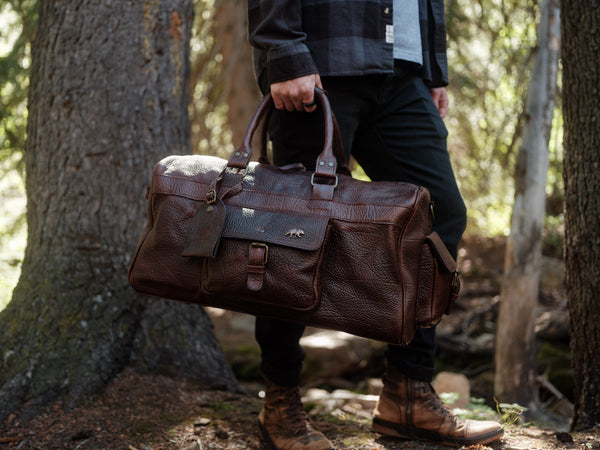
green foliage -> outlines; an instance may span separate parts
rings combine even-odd
[[[21,154],[16,153],[0,161],[0,217],[0,311],[4,308],[11,298],[13,289],[17,283],[20,272],[20,267],[26,243],[25,188],[23,179],[15,169],[9,171],[9,167],[14,167],[20,165]]]
[[[533,0],[453,0],[447,2],[448,51],[451,78],[449,92],[451,103],[447,125],[450,131],[449,146],[459,183],[469,209],[470,227],[479,234],[492,235],[508,233],[514,195],[513,176],[516,157],[519,149],[524,105],[529,77],[530,62],[536,41],[536,20],[539,14],[537,2]],[[549,195],[562,196],[561,157],[560,114],[556,114],[551,146],[551,165],[549,173]]]
[[[458,400],[460,394],[456,393],[440,393],[439,395],[443,402],[445,404],[452,408],[455,413],[462,419],[485,420],[498,420],[498,413],[491,407],[486,404],[484,399],[480,398],[471,397],[469,403],[463,408],[453,408],[453,404]]]
[[[24,162],[23,153],[25,148],[27,113],[26,104],[29,81],[29,69],[31,61],[30,50],[35,28],[38,0],[0,0],[0,72],[0,310],[4,308],[9,301],[20,272],[20,266],[26,239],[26,232],[24,208]]]
[[[26,103],[29,80],[29,69],[31,61],[30,50],[34,34],[37,12],[38,0],[5,0],[0,2],[0,19],[4,25],[0,29],[0,160],[6,161],[13,154],[17,152],[23,152],[25,145],[27,112]],[[24,170],[21,158],[16,158],[17,165],[8,169],[18,168],[22,174]]]
[[[195,0],[195,22],[191,39],[191,67],[190,78],[191,92],[190,113],[192,148],[196,153],[205,154],[214,149],[222,149],[224,153],[217,156],[228,157],[232,144],[231,131],[227,123],[227,114],[228,108],[225,96],[223,80],[223,60],[220,50],[219,36],[215,36],[215,15],[216,11],[215,0]]]
[[[516,403],[509,404],[505,403],[497,403],[498,412],[501,416],[502,423],[510,425],[517,423],[519,420],[522,414],[529,409]]]
[[[463,408],[454,408],[453,410],[461,419],[484,420],[499,420],[506,425],[511,425],[516,423],[520,417],[528,409],[515,403],[511,404],[501,403],[496,402],[496,410],[486,404],[484,399],[480,398],[471,397],[469,403]],[[440,397],[444,403],[450,406],[458,399],[459,394],[455,393],[441,393]]]

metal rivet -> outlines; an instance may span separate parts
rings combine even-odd
[[[240,153],[241,152],[238,151],[234,152],[234,156],[237,157],[241,156],[240,155]]]
[[[212,212],[213,208],[213,206],[211,205],[209,205],[206,210],[207,210],[208,213]]]
[[[330,161],[329,163],[328,161],[328,165],[329,167],[333,167],[334,165],[334,163]]]
[[[387,15],[391,14],[390,13],[390,8],[388,7],[387,6],[384,10],[384,14]]]
[[[248,153],[244,152],[243,154],[242,152],[242,157],[246,158],[248,155]]]
[[[324,166],[325,164],[325,162],[323,161],[319,161],[319,166]]]

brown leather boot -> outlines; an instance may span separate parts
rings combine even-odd
[[[301,402],[299,387],[283,387],[272,383],[268,383],[265,396],[264,408],[259,415],[259,425],[263,438],[279,450],[333,450],[333,446],[324,435],[313,427]]]
[[[501,425],[494,421],[461,420],[446,406],[442,402],[433,389],[430,383],[411,379],[391,368],[383,378],[384,385],[382,393],[375,408],[372,429],[377,432],[385,435],[409,439],[417,439],[431,441],[450,446],[466,446],[478,444],[486,444],[500,439],[504,433]]]

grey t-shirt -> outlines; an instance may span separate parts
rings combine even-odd
[[[393,0],[393,53],[394,59],[409,61],[422,65],[423,61],[418,4],[418,0]]]

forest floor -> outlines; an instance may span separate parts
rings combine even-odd
[[[257,419],[262,403],[259,394],[263,386],[256,380],[243,384],[246,395],[205,389],[191,381],[156,375],[142,375],[126,369],[112,381],[104,391],[77,408],[68,410],[60,402],[49,406],[36,416],[26,421],[16,413],[0,424],[0,450],[31,449],[41,450],[66,449],[150,450],[265,449],[270,448],[259,436]],[[314,424],[334,443],[336,449],[444,449],[448,447],[420,442],[389,439],[370,430],[372,405],[367,405],[356,396],[340,401],[305,401]],[[444,319],[450,337],[460,323],[464,330],[475,324],[493,324],[494,299],[498,293],[498,283],[503,257],[502,245],[478,241],[463,252],[463,269],[466,279],[463,302],[467,303],[463,310]],[[600,449],[600,427],[583,432],[567,433],[564,427],[543,427],[535,424],[519,425],[508,420],[502,440],[490,446],[471,446],[472,450],[545,449]],[[550,310],[565,302],[559,296],[545,295],[543,299]],[[491,359],[490,341],[479,328],[477,343],[489,343],[484,358]],[[492,408],[488,408],[495,420],[504,420]],[[559,325],[559,335],[566,336]],[[558,317],[565,317],[564,313],[559,311]],[[216,324],[215,331],[223,324]],[[474,390],[478,390],[473,379]]]
[[[111,383],[104,393],[92,399],[84,405],[69,411],[64,410],[60,404],[51,405],[41,414],[24,424],[13,416],[0,427],[0,449],[109,449],[142,450],[181,449],[185,450],[214,449],[268,449],[268,445],[260,439],[257,426],[257,417],[262,401],[257,397],[220,391],[204,391],[189,381],[160,376],[141,375],[126,370]],[[319,412],[317,407],[310,414],[313,421],[334,444],[336,449],[442,449],[446,447],[414,441],[396,440],[384,437],[370,430],[369,411],[364,411],[350,400],[329,413]],[[473,446],[468,448],[475,450],[496,449],[600,449],[600,427],[583,433],[568,433],[528,426],[506,425],[503,439],[490,446]]]

